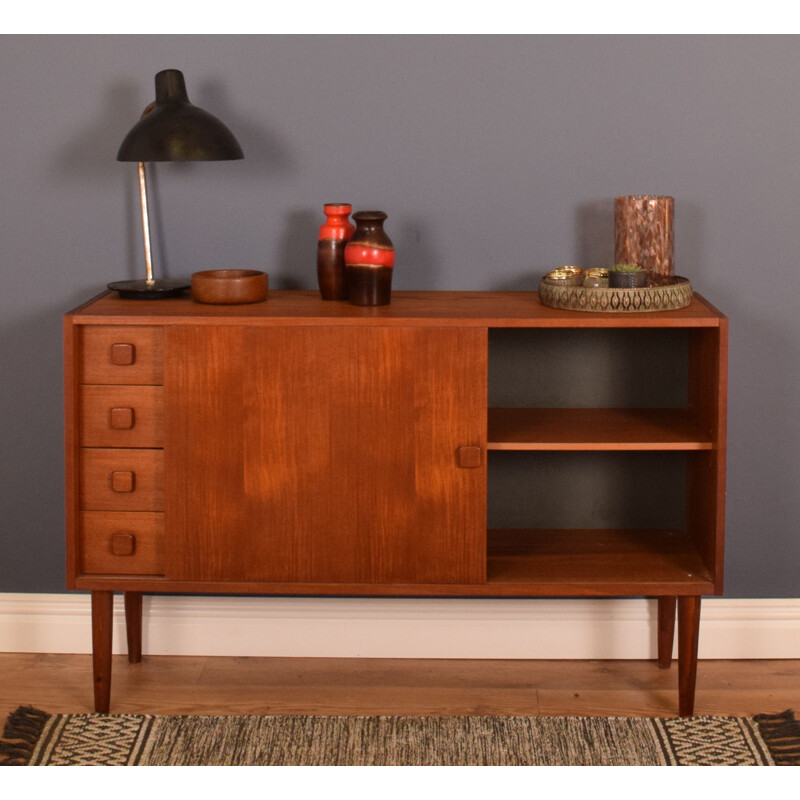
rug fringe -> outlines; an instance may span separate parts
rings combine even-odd
[[[779,714],[770,715],[766,714],[757,715],[753,718],[758,723],[761,734],[771,753],[776,764],[782,766],[800,766],[800,721],[796,720],[793,710],[787,710]]]
[[[30,707],[20,707],[8,717],[0,743],[0,766],[22,766],[27,764],[50,715],[40,710]]]

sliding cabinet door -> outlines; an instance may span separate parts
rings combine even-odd
[[[166,575],[168,580],[340,583],[466,583],[485,580],[486,331],[481,329],[370,327],[270,327],[227,325],[177,326],[167,330],[165,383]]]

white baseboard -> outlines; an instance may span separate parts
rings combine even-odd
[[[656,657],[656,601],[641,599],[546,599],[518,600],[210,597],[146,596],[144,600],[144,652],[148,654],[193,655],[427,658],[594,659],[640,659]],[[800,658],[800,599],[736,600],[709,598],[703,601],[700,640],[700,658],[739,659]],[[91,653],[90,598],[84,594],[0,594],[0,652]],[[120,595],[115,600],[114,653],[125,653],[124,614]]]

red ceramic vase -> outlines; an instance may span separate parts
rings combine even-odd
[[[382,211],[361,211],[352,215],[356,225],[355,232],[345,248],[345,259],[349,300],[351,304],[363,306],[376,306],[389,304],[391,299],[391,287],[395,256],[394,246],[382,228],[387,215]]]
[[[348,217],[352,209],[351,205],[346,203],[328,203],[323,206],[326,220],[320,228],[317,253],[317,271],[319,288],[323,300],[344,300],[348,298],[344,256],[345,246],[355,230]]]

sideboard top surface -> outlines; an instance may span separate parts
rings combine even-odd
[[[74,324],[237,324],[299,326],[456,326],[530,328],[718,327],[726,317],[697,293],[686,308],[663,312],[619,313],[576,312],[545,307],[540,301],[537,292],[395,291],[390,305],[374,307],[358,307],[345,302],[323,301],[316,291],[277,291],[270,291],[267,301],[245,305],[207,305],[193,302],[189,296],[150,301],[120,299],[115,293],[106,292],[74,310],[67,316]]]

